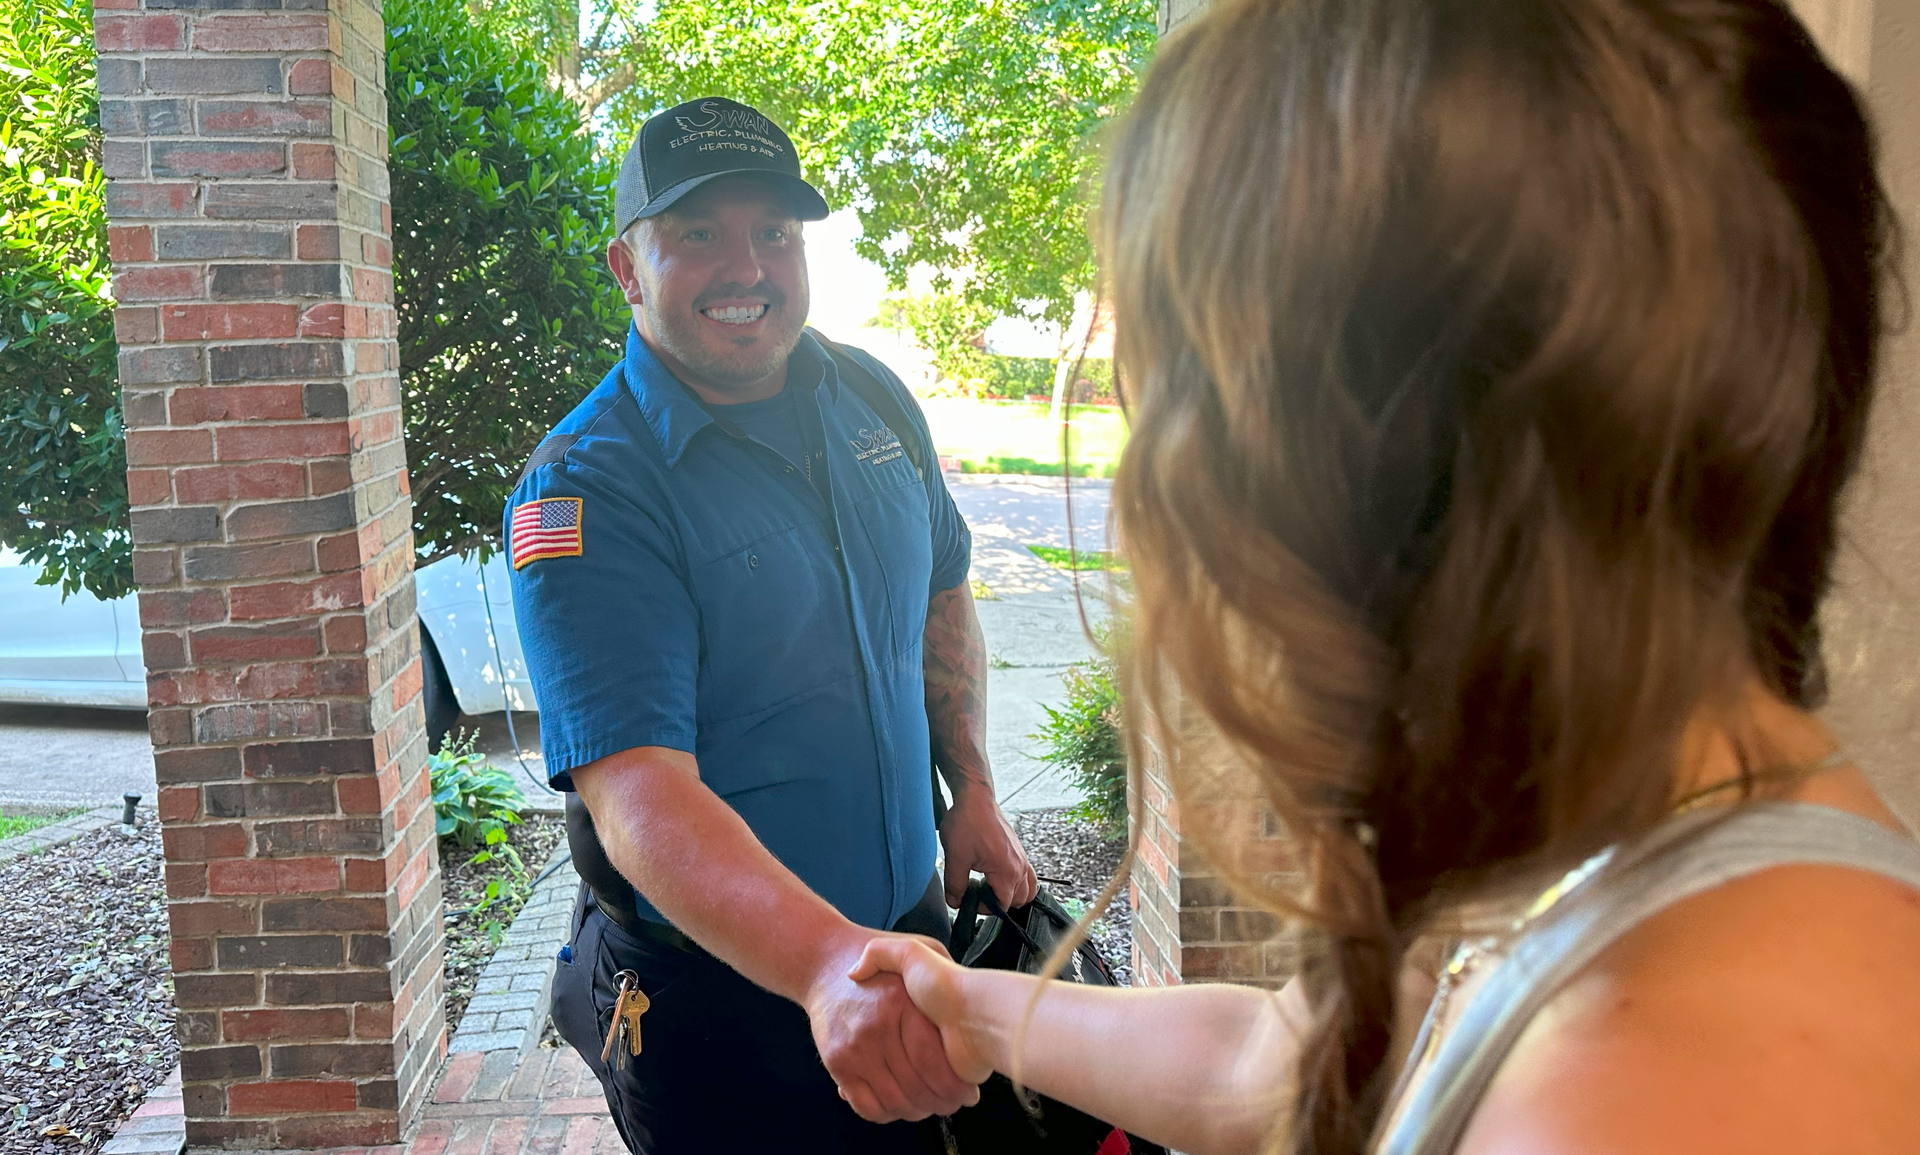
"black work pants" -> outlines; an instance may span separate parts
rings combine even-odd
[[[552,1015],[557,1028],[599,1078],[619,1133],[634,1155],[689,1155],[773,1152],[813,1155],[918,1155],[943,1149],[923,1138],[929,1130],[919,1123],[873,1124],[859,1118],[841,1098],[818,1054],[804,1009],[763,989],[712,956],[628,933],[596,907],[584,885],[575,911],[573,941],[555,970]],[[641,1019],[643,1051],[621,1064],[599,1060],[619,986],[614,978],[622,969],[635,971],[651,1004]],[[893,928],[947,940],[949,919],[937,878],[927,897]]]

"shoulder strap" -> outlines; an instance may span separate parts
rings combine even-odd
[[[927,448],[921,437],[919,424],[912,419],[896,393],[887,383],[878,377],[847,349],[810,328],[807,330],[834,362],[841,381],[853,389],[899,438],[903,452],[921,475],[927,472]]]
[[[1378,1155],[1444,1155],[1453,1151],[1479,1101],[1522,1031],[1558,990],[1614,942],[1651,916],[1685,899],[1774,866],[1808,864],[1837,865],[1880,874],[1920,891],[1920,845],[1860,816],[1817,805],[1766,802],[1744,804],[1725,814],[1697,813],[1670,820],[1609,865],[1517,939],[1441,1041],[1436,1058],[1414,1086],[1393,1130],[1381,1137]],[[1435,1027],[1430,1014],[1410,1052],[1421,1056]]]

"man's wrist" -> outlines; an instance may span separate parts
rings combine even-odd
[[[873,933],[837,915],[833,925],[820,928],[807,950],[797,991],[787,994],[810,1012],[821,994],[847,975]]]
[[[945,774],[948,787],[953,797],[953,808],[959,808],[983,804],[992,805],[996,802],[991,775],[983,769],[961,771],[950,771]]]

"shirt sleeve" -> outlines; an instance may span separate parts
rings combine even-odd
[[[511,573],[514,610],[541,717],[541,744],[550,784],[556,789],[573,790],[570,770],[623,750],[657,745],[693,753],[696,744],[695,699],[698,664],[698,620],[676,539],[662,520],[596,470],[572,461],[537,467],[517,488],[506,512],[507,550],[515,561],[512,533],[515,512],[547,498],[578,499],[579,553],[520,560]]]

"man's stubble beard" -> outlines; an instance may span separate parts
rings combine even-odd
[[[729,341],[731,352],[719,352],[702,340],[702,318],[667,313],[654,305],[652,299],[643,304],[651,331],[666,352],[704,382],[719,386],[748,386],[764,380],[778,370],[797,345],[805,323],[805,310],[791,310],[792,298],[775,312],[772,306],[768,330],[756,338],[745,338]]]

